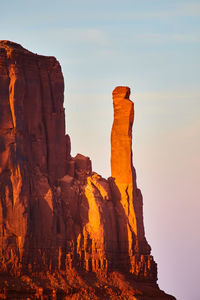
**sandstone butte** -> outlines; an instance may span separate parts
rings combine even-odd
[[[70,137],[65,132],[65,114],[63,106],[64,94],[64,81],[59,62],[55,58],[34,54],[15,43],[8,41],[0,41],[0,298],[5,299],[146,299],[176,299],[160,290],[157,284],[157,266],[150,253],[151,249],[145,238],[143,219],[143,204],[142,195],[136,184],[136,175],[132,162],[132,127],[134,116],[134,103],[129,99],[130,91],[129,87],[116,87],[113,93],[114,119],[111,136],[111,166],[112,176],[106,180],[92,170],[90,159],[78,153],[74,158],[70,153]]]

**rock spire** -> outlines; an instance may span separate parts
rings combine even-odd
[[[114,118],[111,135],[111,174],[115,181],[115,188],[118,192],[118,195],[116,203],[116,209],[119,215],[123,212],[125,220],[128,221],[124,223],[124,227],[120,226],[121,222],[121,218],[118,218],[119,222],[119,242],[122,254],[126,251],[128,252],[132,267],[131,268],[133,272],[135,264],[135,255],[137,254],[150,255],[150,247],[146,241],[144,233],[143,218],[143,212],[142,208],[143,202],[141,193],[136,184],[136,176],[132,161],[132,127],[134,120],[134,103],[129,99],[130,93],[130,87],[119,86],[114,89],[113,94],[113,98]]]
[[[34,54],[15,43],[8,41],[0,41],[0,295],[5,298],[28,298],[53,297],[59,299],[67,299],[73,296],[82,299],[110,299],[114,297],[126,299],[144,299],[155,297],[162,299],[175,299],[160,290],[157,284],[157,273],[156,264],[150,254],[150,247],[146,241],[144,233],[142,210],[142,195],[136,184],[135,171],[132,164],[132,126],[134,115],[133,103],[129,99],[130,89],[126,87],[117,87],[113,92],[114,114],[111,142],[111,158],[112,176],[106,180],[93,171],[90,159],[82,154],[71,157],[70,137],[65,132],[65,118],[63,104],[64,82],[60,64],[55,58]]]

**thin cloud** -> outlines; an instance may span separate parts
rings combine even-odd
[[[145,99],[154,100],[165,100],[170,99],[174,102],[174,98],[179,99],[185,99],[189,101],[192,99],[200,99],[200,90],[194,91],[184,91],[178,90],[170,92],[168,91],[156,92],[158,91],[152,92],[138,93],[136,92],[135,94],[138,99]]]
[[[62,30],[62,36],[64,33],[64,36],[63,37],[68,41],[79,44],[80,43],[92,43],[100,46],[104,46],[108,43],[108,39],[105,33],[102,31],[98,29],[92,28],[81,29],[81,28],[69,28]]]
[[[182,16],[189,17],[200,16],[200,3],[194,2],[192,3],[183,3],[179,5],[175,5],[170,9],[146,12],[143,16],[143,18],[168,18]]]
[[[190,16],[200,16],[200,3],[194,2],[192,3],[191,1],[190,3],[184,4],[181,12],[183,14],[181,15]]]
[[[153,42],[164,43],[171,42],[188,43],[196,43],[200,42],[200,35],[198,34],[188,34],[178,33],[174,34],[162,33],[164,34],[158,33],[148,33],[144,34],[136,34],[136,36],[135,36],[138,40],[146,42]]]
[[[116,12],[111,14],[110,12],[104,13],[103,19],[106,20],[110,20],[127,21],[134,20],[163,19],[169,19],[179,17],[191,17],[200,16],[200,3],[195,2],[193,2],[188,3],[182,3],[178,5],[178,4],[174,3],[171,7],[172,8],[166,8],[162,10],[157,10],[154,8],[153,10],[149,9],[145,9],[134,11],[129,11],[131,12],[124,11]],[[97,18],[103,17],[99,14]]]

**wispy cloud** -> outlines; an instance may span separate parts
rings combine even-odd
[[[106,19],[122,21],[123,20],[127,21],[135,19],[135,20],[162,19],[166,19],[178,17],[191,17],[200,16],[200,3],[198,2],[194,2],[186,3],[180,2],[178,5],[175,0],[174,5],[168,6],[163,5],[163,9],[157,9],[154,7],[153,9],[148,7],[140,9],[128,11],[126,10],[121,10],[120,12],[116,12],[112,14],[111,13],[110,11],[104,13],[104,14],[103,18]],[[100,15],[98,16],[96,17],[100,17]]]
[[[178,5],[176,5],[174,4],[170,9],[156,10],[147,12],[141,15],[141,18],[143,15],[143,18],[168,18],[182,16],[191,17],[196,16],[200,16],[200,3],[195,2],[191,2],[189,3],[182,3]]]
[[[140,41],[149,42],[147,43],[152,42],[157,43],[155,42],[162,43],[174,42],[183,43],[193,43],[200,42],[200,36],[199,34],[191,33],[185,34],[187,33],[146,33],[142,34],[142,33],[140,34],[135,34],[135,38]]]
[[[200,100],[200,90],[193,91],[189,91],[179,90],[180,91],[174,90],[176,91],[165,91],[157,92],[159,91],[151,92],[153,91],[142,93],[138,93],[136,92],[135,94],[138,99],[155,100],[167,100],[174,101],[174,99],[178,100],[182,100],[182,99],[190,101],[193,99]]]
[[[181,11],[180,9],[180,14],[187,16],[200,16],[200,3],[198,2],[189,2],[191,3],[187,3],[183,4]]]
[[[75,44],[91,43],[95,44],[99,46],[104,46],[108,43],[108,39],[105,33],[101,30],[94,28],[83,28],[85,29],[79,28],[64,28],[66,29],[62,29],[60,33],[62,37],[65,41],[71,42]]]

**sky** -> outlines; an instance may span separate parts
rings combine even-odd
[[[112,102],[112,91],[115,86],[122,85],[131,87],[131,98],[135,104],[135,120],[133,128],[133,159],[137,174],[137,182],[142,191],[144,202],[144,220],[147,239],[152,247],[152,253],[158,265],[158,283],[160,288],[173,295],[179,300],[199,300],[200,295],[199,279],[200,259],[199,255],[200,243],[200,223],[199,219],[200,205],[199,177],[200,169],[200,54],[200,1],[156,0],[106,0],[97,1],[83,0],[47,0],[18,0],[0,1],[0,39],[15,41],[31,51],[39,54],[55,56],[60,62],[65,80],[66,132],[70,134],[72,146],[72,154],[81,153],[91,158],[94,170],[106,178],[110,176],[110,133],[113,119]]]

